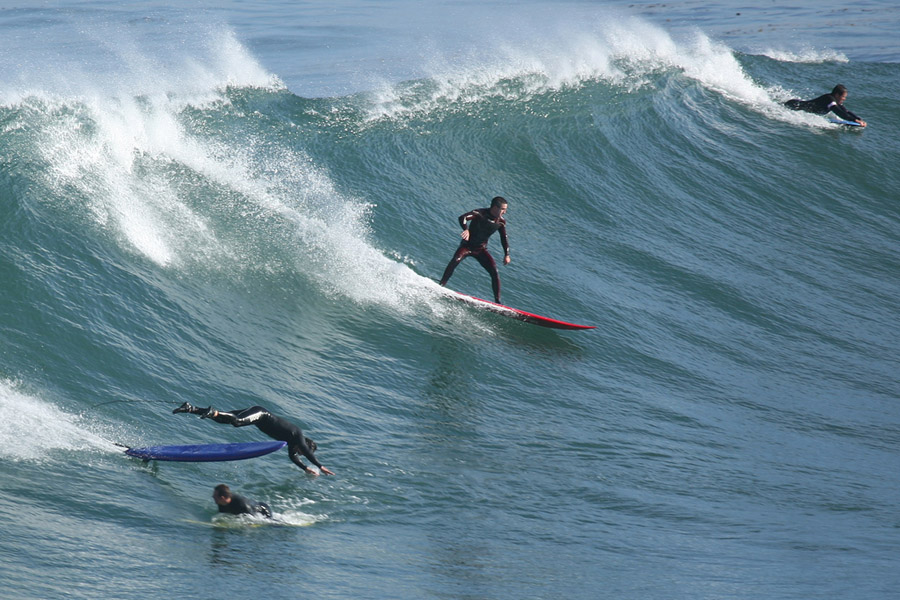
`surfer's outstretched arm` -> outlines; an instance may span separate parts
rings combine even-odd
[[[300,458],[300,454],[294,447],[289,450],[289,457],[291,461],[299,467],[305,472],[314,476],[319,475],[314,470],[309,468],[302,462]]]
[[[325,467],[318,461],[314,455],[312,448],[306,443],[306,439],[300,436],[301,440],[299,443],[294,443],[289,446],[289,458],[299,467],[309,474],[317,476],[318,474],[303,463],[300,457],[304,456],[320,469],[322,473],[329,475],[334,475],[334,473]]]

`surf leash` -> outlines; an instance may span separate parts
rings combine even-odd
[[[89,406],[86,410],[92,410],[102,406],[118,403],[156,403],[179,404],[179,401],[167,400],[153,400],[131,399],[119,399],[115,400],[106,401]]]

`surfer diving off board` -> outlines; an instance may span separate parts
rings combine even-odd
[[[852,123],[856,123],[863,127],[867,126],[866,122],[843,106],[843,104],[848,95],[848,91],[846,87],[840,84],[835,86],[830,94],[825,94],[811,100],[790,99],[783,104],[793,110],[800,110],[821,115],[825,115],[832,111],[839,118]]]
[[[211,419],[217,423],[230,424],[236,427],[254,425],[261,431],[273,439],[287,442],[289,455],[292,462],[309,474],[317,476],[317,472],[303,464],[299,456],[304,456],[322,472],[327,475],[334,475],[334,473],[322,465],[314,456],[317,446],[313,440],[304,437],[300,428],[283,418],[274,415],[261,406],[255,406],[245,409],[227,412],[219,411],[210,407],[204,408],[197,408],[186,402],[183,405],[173,410],[173,413],[187,413],[200,415],[204,419]]]
[[[458,219],[462,230],[461,236],[462,240],[452,259],[448,264],[440,281],[440,286],[445,286],[456,268],[463,259],[472,255],[491,276],[494,297],[497,304],[501,304],[501,287],[498,269],[494,259],[487,249],[488,240],[494,232],[499,231],[502,246],[504,250],[504,265],[509,264],[511,259],[506,229],[506,221],[503,216],[508,208],[508,203],[502,196],[493,197],[490,208],[475,209],[462,215]]]

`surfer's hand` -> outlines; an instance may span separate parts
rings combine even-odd
[[[470,235],[469,230],[463,230],[461,233],[461,238],[464,240],[468,241]]]
[[[318,477],[319,473],[314,470],[310,468],[307,467],[305,470],[306,473],[315,477]]]
[[[510,256],[508,255],[506,255],[503,260],[504,265],[509,264],[511,260]]]
[[[858,118],[857,123],[859,123],[862,127],[866,127],[867,125],[867,123],[863,120]]]
[[[327,475],[334,475],[334,473],[324,466],[320,468],[321,472]]]

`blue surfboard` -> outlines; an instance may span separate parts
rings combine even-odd
[[[831,123],[848,126],[855,127],[862,127],[862,125],[856,122],[842,119],[835,117],[833,117],[828,119]]]
[[[127,455],[140,458],[146,461],[153,460],[167,461],[198,462],[232,461],[253,458],[265,455],[278,450],[287,445],[285,441],[267,441],[260,442],[189,445],[154,446],[141,448],[129,448],[124,451]]]

